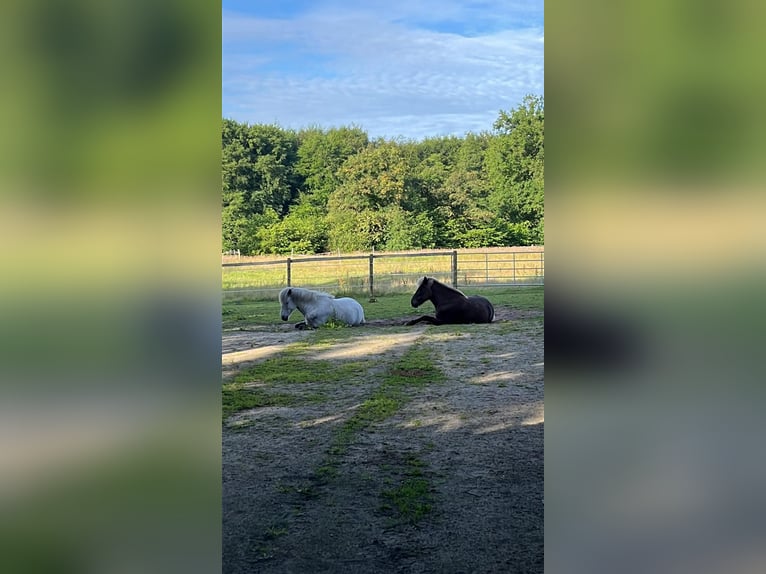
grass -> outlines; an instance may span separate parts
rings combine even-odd
[[[326,481],[336,478],[339,473],[340,457],[344,455],[358,434],[396,414],[410,399],[409,390],[443,382],[445,376],[435,365],[431,350],[415,345],[388,369],[377,389],[338,430],[329,449],[327,458],[316,474],[320,480]],[[410,454],[405,460],[403,478],[396,486],[382,491],[381,496],[386,502],[380,508],[396,510],[401,521],[415,524],[432,510],[432,486],[423,471],[424,463]],[[380,467],[385,472],[393,469],[385,464]],[[389,484],[395,482],[384,477],[382,482]]]
[[[458,250],[458,282],[462,287],[489,282],[508,282],[538,279],[544,275],[544,248],[511,252],[511,248],[488,250]],[[369,292],[369,257],[351,259],[335,260],[321,256],[295,256],[291,266],[291,284],[327,289],[342,293]],[[448,281],[451,276],[451,250],[444,250],[435,255],[413,257],[405,255],[378,254],[374,260],[376,295],[380,292],[410,290],[422,275],[434,276],[440,280]],[[286,256],[262,256],[255,258],[243,258],[233,261],[258,263],[258,266],[222,267],[222,286],[224,290],[252,289],[277,290],[287,284]],[[353,254],[343,254],[342,257],[359,257]]]
[[[329,457],[318,473],[321,478],[330,478],[336,475],[340,456],[344,455],[357,434],[367,429],[377,422],[382,422],[396,413],[409,399],[407,391],[411,388],[415,388],[444,381],[444,374],[435,366],[430,350],[415,346],[407,351],[387,372],[378,388],[336,432],[328,452]]]
[[[245,388],[234,384],[224,385],[222,392],[222,415],[224,420],[236,413],[245,410],[256,408],[271,406],[288,406],[292,405],[297,401],[294,395],[282,393],[270,393],[260,389]]]
[[[222,320],[224,329],[238,329],[261,325],[272,325],[280,322],[280,307],[275,295],[273,299],[249,299],[225,300],[222,304]],[[428,302],[416,310],[410,306],[411,293],[393,293],[378,296],[375,302],[369,302],[367,294],[358,293],[353,295],[362,304],[367,321],[411,317],[433,313],[433,306]],[[506,305],[518,310],[543,310],[544,296],[544,286],[532,286],[530,287],[515,287],[464,289],[465,294],[479,294],[488,298],[496,305]],[[318,333],[325,331],[343,331],[348,327],[333,325],[326,325],[319,328]],[[295,318],[291,318],[291,322],[298,322],[301,316],[296,312]]]
[[[313,352],[330,347],[347,338],[350,328],[333,323],[314,331],[309,339],[293,344],[285,355],[267,360],[238,374],[223,390],[223,414],[225,418],[238,411],[267,406],[289,406],[297,403],[322,402],[322,393],[300,396],[284,393],[276,394],[264,388],[276,383],[297,384],[312,382],[332,383],[347,379],[368,367],[366,362],[334,363],[307,360],[298,355],[303,352]],[[222,315],[224,329],[246,328],[250,326],[269,325],[279,321],[279,304],[273,300],[241,299],[223,302]],[[429,302],[416,310],[410,306],[410,293],[380,295],[373,304],[360,296],[368,320],[407,318],[434,312]],[[515,309],[543,311],[545,287],[504,287],[472,290],[487,297],[496,305],[506,305]],[[366,425],[368,421],[385,419],[398,409],[400,396],[395,393],[396,369],[394,369],[369,403],[363,405],[349,424]],[[526,328],[543,328],[542,318],[534,317],[495,326],[501,333],[508,333]],[[400,365],[398,369],[406,374],[398,379],[411,385],[418,385],[418,371],[421,367],[410,367],[414,372],[407,372],[407,368]],[[417,349],[412,349],[401,361],[418,363]],[[453,331],[456,335],[485,327],[465,325]],[[427,373],[433,366],[424,361],[423,371]],[[254,389],[252,383],[259,383]]]
[[[286,385],[302,385],[310,383],[335,384],[349,379],[366,370],[367,362],[361,361],[338,363],[305,359],[297,355],[304,346],[295,344],[284,356],[274,357],[243,370],[236,374],[231,381],[222,386],[222,411],[223,421],[238,412],[249,409],[273,406],[292,406],[298,404],[320,403],[326,401],[326,395],[318,391],[305,393],[295,392],[276,392],[269,388],[275,384]]]
[[[275,383],[288,384],[301,384],[313,382],[335,383],[343,380],[353,375],[361,369],[363,362],[358,361],[342,363],[308,359],[288,353],[284,356],[272,357],[237,373],[232,382],[237,383],[249,383],[256,382],[267,385]]]
[[[419,477],[405,479],[400,485],[393,489],[383,491],[382,496],[393,504],[398,511],[402,518],[409,522],[414,523],[418,521],[431,511],[432,507],[431,501],[432,499],[430,492],[431,488],[430,483],[425,478]]]
[[[381,496],[386,502],[382,506],[382,510],[396,509],[401,519],[410,523],[416,523],[431,512],[433,500],[431,483],[425,476],[423,471],[424,463],[415,456],[409,455],[406,460],[403,478],[396,487],[382,491]]]

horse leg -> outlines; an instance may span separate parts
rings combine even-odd
[[[295,324],[295,328],[301,330],[303,330],[307,328],[308,327],[306,322],[305,320]]]
[[[443,323],[436,318],[426,315],[425,315],[416,319],[406,322],[405,325],[409,326],[414,325],[421,322],[425,322],[436,325],[440,325]]]
[[[305,317],[305,322],[308,327],[315,329],[324,324],[325,320],[321,320],[321,317],[317,315],[310,315]]]

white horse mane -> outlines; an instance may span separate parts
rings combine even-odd
[[[327,298],[334,299],[333,295],[324,292],[295,287],[284,288],[280,293],[279,296],[280,303],[284,303],[287,299],[288,295],[294,300],[304,302],[315,301],[322,298]]]

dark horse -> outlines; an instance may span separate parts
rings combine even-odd
[[[494,308],[490,301],[480,296],[466,296],[458,290],[443,284],[432,278],[424,277],[419,283],[418,288],[411,300],[411,305],[416,308],[429,299],[435,307],[435,317],[425,315],[406,323],[406,325],[413,325],[422,322],[426,322],[437,325],[445,324],[490,323],[494,320]]]

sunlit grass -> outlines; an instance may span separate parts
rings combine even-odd
[[[478,252],[474,250],[458,250],[457,279],[460,288],[476,284],[495,283],[509,284],[539,281],[544,277],[544,251],[542,247],[533,251],[489,250]],[[329,290],[336,294],[360,292],[369,292],[370,257],[350,254],[343,254],[349,259],[340,259],[336,256],[297,256],[291,259],[290,270],[290,284],[297,286]],[[452,251],[443,251],[436,255],[421,255],[416,252],[406,255],[376,254],[373,263],[374,267],[373,284],[375,294],[412,289],[424,274],[448,283],[452,281]],[[222,286],[224,290],[271,290],[275,293],[287,284],[287,259],[283,256],[261,256],[257,258],[242,258],[238,263],[253,263],[247,266],[222,268]]]

